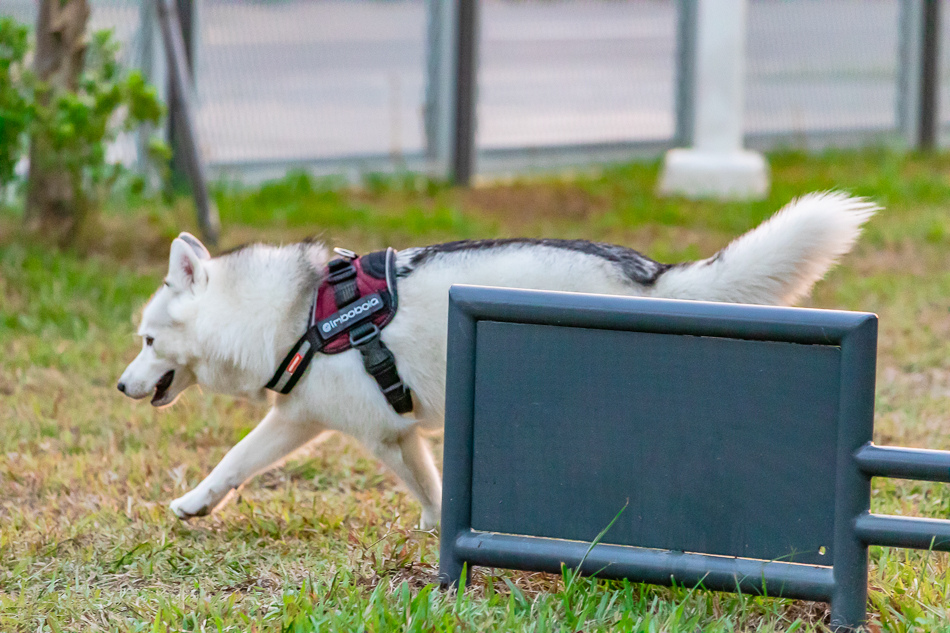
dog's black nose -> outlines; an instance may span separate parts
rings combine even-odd
[[[126,389],[126,387],[124,383],[123,382],[119,382],[117,386],[117,387],[120,392],[125,393]]]

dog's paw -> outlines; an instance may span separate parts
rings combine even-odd
[[[434,529],[439,525],[440,517],[440,513],[436,511],[424,510],[420,520],[419,529],[423,531],[430,531]]]
[[[195,499],[193,493],[189,493],[171,502],[170,508],[175,515],[180,519],[187,520],[193,517],[207,516],[210,512],[210,505],[202,499]]]

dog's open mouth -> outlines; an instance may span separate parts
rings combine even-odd
[[[165,397],[174,379],[175,370],[168,370],[160,379],[156,385],[155,389],[155,393],[150,402],[154,405],[160,403]]]

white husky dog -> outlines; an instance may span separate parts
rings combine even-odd
[[[803,297],[858,237],[861,225],[878,209],[872,203],[838,193],[810,194],[795,201],[709,259],[673,266],[661,264],[625,247],[578,241],[544,240],[493,240],[451,243],[403,250],[397,254],[398,312],[380,336],[395,357],[399,374],[412,391],[413,413],[397,415],[365,368],[357,349],[333,355],[317,354],[295,389],[287,395],[277,395],[271,409],[255,429],[238,443],[196,488],[171,503],[171,509],[182,519],[208,514],[251,477],[267,469],[307,443],[330,431],[341,431],[358,439],[395,472],[422,504],[422,528],[435,527],[440,517],[441,481],[422,431],[441,429],[444,415],[448,291],[452,283],[710,301],[789,305]],[[255,244],[214,259],[197,239],[185,232],[172,242],[167,279],[145,307],[138,333],[144,348],[121,376],[118,389],[135,399],[151,396],[152,406],[170,405],[189,386],[199,383],[216,392],[259,398],[283,358],[305,332],[315,287],[323,281],[331,252],[321,244],[307,243],[278,247]]]

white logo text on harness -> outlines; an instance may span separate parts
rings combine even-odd
[[[318,323],[318,330],[322,338],[326,340],[347,329],[367,319],[384,308],[382,297],[378,293],[374,293],[361,298],[356,302],[323,320]]]

